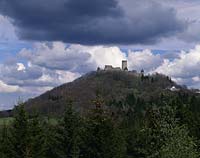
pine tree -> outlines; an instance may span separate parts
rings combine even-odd
[[[42,127],[41,121],[39,120],[39,116],[36,114],[35,113],[29,121],[29,133],[28,131],[29,136],[28,138],[30,150],[30,157],[33,158],[44,158],[44,131]]]
[[[44,133],[44,152],[45,158],[59,158],[59,154],[58,150],[60,146],[59,147],[58,138],[59,138],[57,130],[57,126],[52,126],[48,121],[47,123],[43,125],[45,126]]]
[[[28,143],[28,121],[27,114],[24,108],[24,105],[22,104],[18,106],[15,109],[14,121],[11,130],[11,135],[12,153],[11,151],[12,158],[27,158],[30,153],[30,149]]]
[[[104,110],[103,109],[99,100],[95,100],[96,109],[92,110],[88,117],[86,121],[86,127],[84,137],[84,145],[81,152],[83,158],[122,158],[125,156],[125,152],[126,150],[124,138],[122,133],[120,130],[118,125],[114,123],[114,122],[108,113]]]
[[[70,101],[66,108],[63,121],[59,124],[60,127],[58,131],[58,138],[60,145],[59,149],[58,149],[60,157],[63,158],[77,158],[79,157],[80,147],[80,141],[81,143],[80,136],[80,120],[79,116],[74,110],[72,106],[72,102]]]

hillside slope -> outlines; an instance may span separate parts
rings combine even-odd
[[[73,100],[73,104],[79,111],[83,112],[86,110],[94,107],[93,102],[98,94],[103,98],[105,105],[109,105],[113,100],[117,101],[124,100],[128,94],[134,93],[138,98],[141,98],[146,101],[152,100],[156,100],[163,92],[173,95],[176,93],[171,91],[168,89],[174,86],[187,93],[192,93],[188,90],[183,88],[170,80],[167,76],[156,74],[156,75],[141,77],[141,75],[137,73],[132,72],[116,71],[101,71],[99,72],[92,72],[83,76],[80,78],[70,83],[64,84],[60,86],[55,88],[52,90],[45,93],[40,96],[30,100],[26,104],[26,108],[28,111],[32,111],[35,109],[41,113],[46,114],[58,114],[62,113],[66,104],[67,100]]]

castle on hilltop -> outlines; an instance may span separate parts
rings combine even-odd
[[[122,67],[121,68],[119,67],[114,67],[111,65],[105,65],[104,71],[122,71],[120,70],[124,71],[128,71],[128,67],[127,60],[122,60]]]
[[[97,71],[124,71],[128,72],[129,71],[128,68],[128,64],[127,60],[122,60],[122,66],[120,67],[114,67],[111,65],[105,65],[104,69],[100,69],[100,67],[97,68]],[[130,71],[135,74],[137,74],[137,71],[135,70]],[[144,70],[142,69],[140,74],[143,75],[144,75]]]

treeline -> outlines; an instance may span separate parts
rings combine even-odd
[[[14,121],[8,125],[5,124],[1,129],[0,142],[0,158],[86,158],[198,158],[200,153],[200,124],[198,102],[195,97],[190,97],[188,103],[182,101],[181,97],[171,98],[166,102],[164,95],[162,98],[157,104],[153,103],[142,103],[145,104],[150,104],[142,110],[135,110],[137,105],[142,102],[132,94],[126,97],[125,102],[112,102],[112,104],[121,104],[117,111],[113,111],[108,108],[102,106],[102,99],[98,97],[94,102],[94,109],[90,110],[87,115],[82,115],[74,110],[72,102],[67,103],[65,114],[54,123],[35,114],[28,114],[25,110],[23,105],[20,105],[15,108]]]

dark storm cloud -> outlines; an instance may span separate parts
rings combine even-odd
[[[29,40],[48,41],[54,41],[59,40],[70,43],[89,44],[87,45],[96,44],[120,44],[151,43],[156,42],[159,38],[169,36],[184,29],[184,24],[176,18],[176,12],[171,8],[165,7],[158,3],[150,0],[142,0],[138,1],[134,0],[130,1],[124,0],[123,1],[128,3],[127,7],[115,0],[0,0],[0,12],[4,15],[11,17],[14,21],[14,25],[17,26],[18,35],[23,39]]]

